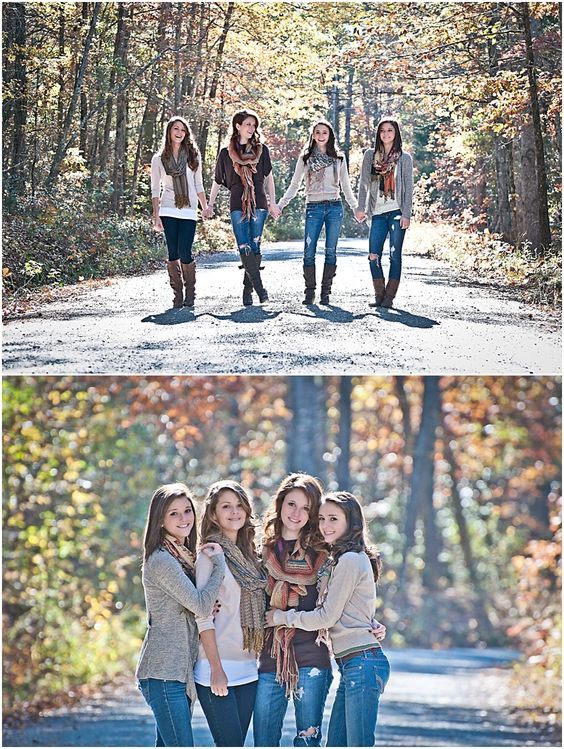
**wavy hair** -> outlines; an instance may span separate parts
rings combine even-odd
[[[238,531],[236,544],[247,559],[257,566],[258,560],[255,544],[255,520],[250,499],[248,495],[241,485],[234,481],[228,480],[222,480],[210,485],[204,504],[204,510],[201,521],[200,534],[202,543],[207,542],[210,535],[222,532],[215,516],[217,506],[222,494],[227,491],[231,491],[237,495],[244,509],[246,517],[244,526]]]
[[[360,552],[365,552],[369,558],[372,567],[375,583],[379,579],[381,571],[380,553],[367,544],[365,536],[365,522],[361,506],[357,499],[353,494],[343,491],[338,491],[325,494],[322,499],[322,504],[333,503],[342,509],[345,514],[347,523],[347,530],[336,542],[332,547],[332,555],[335,562],[345,553],[349,551]]]
[[[252,110],[243,109],[235,113],[232,118],[231,127],[232,128],[229,139],[234,146],[238,145],[239,135],[236,125],[242,125],[243,121],[249,117],[253,117],[255,119],[256,127],[255,132],[249,142],[253,148],[254,148],[263,142],[262,137],[262,133],[260,129],[260,119],[257,113]]]
[[[271,505],[266,514],[263,529],[263,544],[270,544],[281,538],[283,525],[281,517],[281,510],[285,498],[292,490],[301,490],[307,498],[309,503],[309,516],[307,522],[300,532],[300,539],[303,549],[312,548],[319,551],[327,548],[319,530],[318,512],[320,507],[323,490],[322,483],[316,478],[306,473],[293,473],[285,477],[277,488]]]
[[[308,144],[304,150],[302,157],[305,165],[311,156],[315,147],[314,133],[317,126],[322,125],[328,128],[329,132],[329,137],[326,149],[327,154],[332,157],[340,159],[342,162],[344,155],[337,150],[335,133],[331,123],[323,119],[319,119],[312,125],[310,132],[310,136]]]
[[[391,151],[395,151],[401,153],[402,151],[402,139],[399,121],[392,117],[383,117],[378,123],[376,127],[375,140],[375,150],[380,154],[384,155],[384,146],[380,134],[381,126],[385,124],[390,124],[394,126],[395,130],[395,136]]]
[[[186,151],[188,167],[193,171],[196,171],[200,163],[200,154],[195,142],[190,126],[186,119],[180,116],[174,116],[168,121],[164,131],[163,138],[159,154],[167,160],[172,156],[171,129],[175,123],[180,122],[185,129],[186,135],[180,145],[180,149]]]
[[[197,542],[196,516],[193,498],[187,486],[182,483],[172,483],[160,486],[154,493],[150,502],[143,543],[144,548],[143,561],[144,564],[151,555],[162,543],[165,533],[163,526],[165,515],[172,502],[177,499],[186,498],[191,505],[194,516],[194,523],[189,535],[184,541],[184,545],[195,554]]]

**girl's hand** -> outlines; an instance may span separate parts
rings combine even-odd
[[[376,639],[379,643],[385,638],[386,634],[386,627],[373,618],[371,622],[371,628],[369,631]]]
[[[217,543],[213,542],[209,542],[200,546],[200,551],[210,558],[219,555],[223,553],[222,547]]]
[[[366,221],[365,220],[367,216],[366,212],[361,210],[362,209],[357,208],[354,212],[355,219],[360,223],[364,221]]]
[[[153,215],[152,218],[154,230],[160,233],[164,231],[164,227],[161,219],[159,215]]]
[[[202,209],[202,218],[205,219],[212,218],[214,213],[214,209],[212,205],[208,205],[205,209]]]
[[[282,212],[278,205],[275,202],[270,204],[268,210],[269,210],[269,214],[275,219],[276,219],[280,216]]]
[[[225,673],[222,667],[216,669],[212,668],[210,676],[210,686],[212,694],[221,697],[227,696],[228,692],[228,681]]]
[[[410,219],[402,217],[400,217],[400,228],[402,229],[406,229],[409,227],[410,223]]]
[[[276,626],[274,622],[274,612],[278,609],[271,609],[267,611],[266,610],[265,619],[265,626],[268,627],[272,627]]]

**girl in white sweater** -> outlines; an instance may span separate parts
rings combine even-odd
[[[326,630],[341,676],[330,719],[327,746],[374,746],[379,699],[389,678],[390,668],[388,660],[371,633],[376,602],[375,587],[380,568],[379,555],[368,547],[365,540],[363,514],[358,500],[349,492],[336,492],[325,495],[319,513],[319,527],[325,541],[330,545],[332,555],[324,575],[321,570],[319,606],[315,611],[280,610],[272,609],[266,613],[267,626],[283,625],[308,630]]]

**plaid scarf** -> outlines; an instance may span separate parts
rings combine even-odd
[[[209,535],[206,541],[211,541],[220,544],[223,549],[228,567],[241,589],[240,617],[243,634],[243,649],[248,651],[261,652],[264,641],[264,624],[266,608],[266,598],[265,593],[266,579],[264,573],[253,562],[243,555],[242,551],[234,543],[221,533]]]
[[[167,159],[161,154],[161,159],[164,168],[167,175],[172,177],[175,200],[175,206],[179,209],[190,205],[187,177],[187,154],[185,149],[181,148],[179,152],[178,160],[175,160],[173,154]]]
[[[172,555],[180,564],[185,574],[195,583],[195,554],[182,544],[179,544],[175,537],[169,534],[165,534],[162,544],[162,547]]]
[[[381,196],[384,196],[385,200],[395,198],[395,169],[401,155],[401,151],[391,151],[387,156],[376,150],[374,154],[374,158],[371,171],[371,181],[379,180],[379,192]]]
[[[267,573],[267,592],[270,596],[270,603],[273,608],[287,610],[298,606],[300,597],[307,595],[306,586],[316,583],[319,570],[327,558],[327,554],[322,551],[315,556],[302,548],[298,538],[291,553],[287,551],[281,560],[283,545],[280,540],[263,547],[263,565]],[[293,641],[296,629],[279,625],[273,628],[271,654],[276,661],[276,681],[284,685],[287,698],[296,691],[299,677],[299,672],[295,656]],[[279,554],[275,553],[278,546]]]
[[[334,183],[338,185],[338,163],[339,159],[332,157],[326,153],[321,152],[317,146],[315,146],[306,164],[306,189],[310,192],[322,192],[324,181],[324,169],[333,166]]]
[[[261,156],[263,148],[261,144],[257,144],[254,149],[248,144],[241,149],[236,147],[234,143],[230,141],[228,147],[228,153],[232,161],[234,170],[241,180],[243,185],[242,204],[242,208],[245,218],[249,219],[255,216],[256,208],[256,197],[253,176],[257,171],[257,166]]]

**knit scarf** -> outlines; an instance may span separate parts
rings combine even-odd
[[[325,559],[318,572],[317,579],[318,597],[316,603],[317,608],[321,607],[325,601],[329,582],[331,575],[336,563],[333,558],[325,555]],[[324,628],[319,630],[316,640],[316,644],[326,644],[331,654],[332,650],[328,629]]]
[[[385,200],[395,198],[395,169],[401,155],[401,151],[390,151],[387,156],[382,154],[376,150],[374,155],[374,159],[371,171],[371,181],[379,180],[379,192],[381,196],[384,196]]]
[[[240,617],[243,634],[243,649],[250,652],[261,653],[264,641],[264,624],[266,608],[266,599],[265,594],[266,578],[261,569],[254,565],[252,561],[246,558],[238,547],[222,533],[208,535],[207,541],[219,543],[223,549],[228,567],[241,589]]]
[[[163,164],[166,174],[172,177],[175,200],[175,206],[179,209],[190,205],[187,175],[187,154],[184,149],[180,149],[178,159],[176,161],[172,153],[168,159],[161,155],[161,160]]]
[[[267,573],[267,592],[270,596],[270,603],[273,608],[284,610],[297,607],[299,603],[299,598],[307,594],[306,586],[315,584],[319,570],[327,558],[326,552],[319,552],[316,557],[302,548],[299,539],[296,543],[292,552],[286,552],[281,560],[274,550],[279,542],[282,548],[281,540],[263,547],[263,565]],[[296,629],[279,625],[273,628],[271,654],[276,661],[276,681],[285,687],[286,696],[288,697],[296,692],[299,676],[299,671],[295,656],[293,641]]]
[[[331,166],[333,167],[334,178],[335,184],[338,184],[338,159],[320,151],[316,145],[307,161],[306,180],[306,187],[309,192],[323,192],[324,176],[324,169]]]
[[[254,148],[248,144],[242,149],[237,148],[231,140],[228,146],[228,153],[232,161],[234,170],[241,180],[243,185],[242,204],[242,209],[244,217],[248,219],[255,216],[256,208],[256,197],[253,176],[257,171],[257,166],[261,156],[263,148],[261,144],[257,144]]]
[[[167,533],[164,537],[162,544],[163,548],[171,554],[180,564],[185,574],[194,582],[195,577],[194,573],[195,555],[189,549],[182,544],[179,544],[175,537]]]

